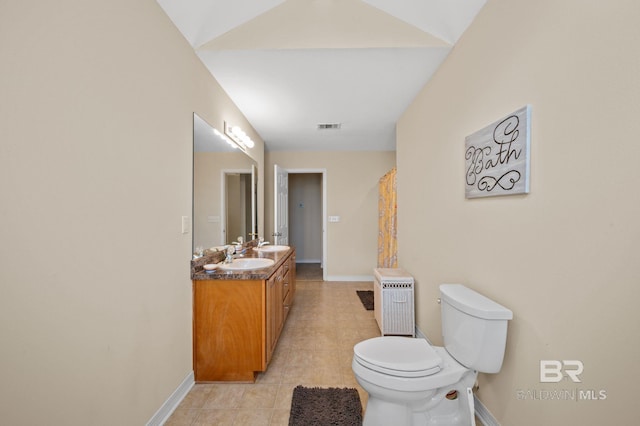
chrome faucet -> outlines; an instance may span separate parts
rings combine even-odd
[[[260,248],[264,246],[269,244],[269,241],[265,242],[263,237],[259,237],[258,242],[258,243],[257,247]]]
[[[233,259],[233,255],[235,252],[235,248],[232,246],[228,246],[226,250],[226,256],[224,262],[226,264],[232,263]]]

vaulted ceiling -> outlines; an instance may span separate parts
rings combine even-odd
[[[484,5],[485,0],[156,0],[192,46],[195,52],[264,140],[267,150],[395,150],[395,124],[403,112],[435,72]],[[319,124],[339,124],[339,129],[319,129]]]

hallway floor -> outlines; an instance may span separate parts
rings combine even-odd
[[[288,425],[290,406],[293,389],[299,385],[311,387],[352,387],[358,389],[362,403],[366,406],[367,394],[358,386],[351,369],[351,363],[354,345],[362,340],[381,335],[372,311],[365,310],[355,290],[372,290],[373,282],[327,282],[298,279],[295,299],[267,372],[259,374],[254,384],[219,383],[211,384],[196,384],[165,425]]]
[[[323,281],[323,271],[320,263],[296,263],[296,277],[298,281]]]

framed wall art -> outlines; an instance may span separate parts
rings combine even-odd
[[[465,194],[466,198],[474,198],[529,193],[530,153],[530,130],[531,106],[527,105],[465,138],[465,166],[466,174]]]

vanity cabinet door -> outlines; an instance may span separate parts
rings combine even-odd
[[[290,290],[290,264],[289,260],[282,265],[283,271],[283,289],[282,294],[283,316],[283,324],[289,312],[289,307],[286,302],[289,296]]]
[[[266,367],[264,360],[263,322],[265,317],[264,288],[264,281],[240,280],[206,280],[194,282],[194,316],[193,320],[194,344],[194,372],[196,382],[211,381],[254,381],[254,372],[263,371]]]
[[[284,295],[284,319],[286,320],[287,317],[292,304],[296,289],[296,262],[295,253],[288,259],[288,270],[287,285],[288,289]]]
[[[295,252],[291,255],[290,260],[291,288],[292,294],[292,298],[295,293],[296,289],[296,257]]]
[[[277,340],[277,329],[276,320],[277,302],[278,298],[277,293],[277,274],[274,274],[266,283],[266,340],[265,344],[266,358],[266,364],[270,362]]]
[[[266,304],[267,308],[266,313],[266,359],[268,364],[271,358],[281,331],[283,326],[284,317],[283,306],[283,290],[284,278],[283,276],[284,268],[280,267],[276,272],[266,283]]]
[[[275,318],[276,337],[276,341],[278,339],[283,326],[284,320],[283,305],[284,277],[284,271],[282,266],[276,275],[276,298],[274,302]],[[275,348],[275,342],[274,345]]]

